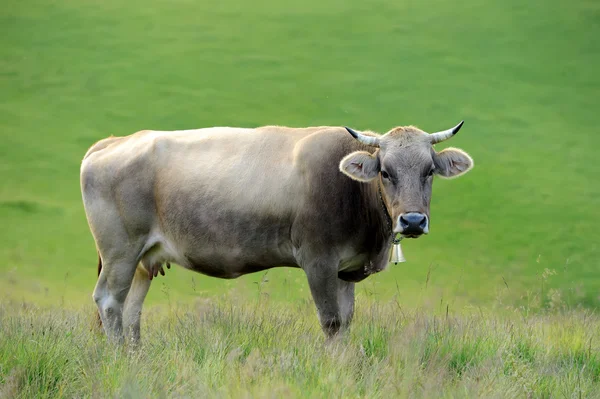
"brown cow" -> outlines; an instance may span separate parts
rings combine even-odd
[[[135,340],[139,339],[141,308],[150,285],[149,277],[156,276],[165,262],[173,262],[191,270],[215,277],[230,278],[279,266],[298,267],[305,271],[322,327],[329,337],[349,325],[353,315],[355,283],[387,267],[394,235],[416,237],[429,232],[429,213],[433,176],[456,177],[472,169],[473,161],[464,151],[450,148],[437,153],[431,145],[454,136],[463,122],[452,129],[430,135],[414,127],[398,127],[381,136],[340,127],[291,128],[271,126],[252,129],[222,127],[170,132],[144,131],[125,137],[112,137],[95,144],[86,154],[81,167],[81,186],[86,215],[103,265],[93,294],[106,332],[110,338],[122,341],[124,329]]]

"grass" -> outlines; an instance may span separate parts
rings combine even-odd
[[[165,309],[154,308],[145,319],[143,342],[140,347],[114,348],[93,328],[92,307],[72,311],[61,308],[43,308],[21,303],[4,303],[0,309],[0,396],[21,398],[38,397],[321,397],[376,398],[399,397],[560,397],[600,397],[600,317],[588,310],[548,312],[524,318],[519,310],[505,308],[495,312],[463,309],[458,313],[437,308],[403,309],[394,301],[378,302],[365,298],[360,301],[354,326],[346,336],[327,344],[316,324],[313,306],[309,301],[290,306],[264,298],[251,301],[230,297],[222,300],[202,300]]]

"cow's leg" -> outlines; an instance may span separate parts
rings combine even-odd
[[[328,263],[318,262],[314,262],[304,268],[308,281],[312,296],[316,306],[320,323],[322,328],[326,335],[330,338],[338,334],[344,325],[343,317],[340,306],[338,302],[339,292],[339,286],[341,282],[337,276],[337,262]]]
[[[122,316],[124,304],[136,270],[137,263],[137,259],[117,258],[106,257],[102,256],[103,264],[96,286],[94,290],[93,297],[98,307],[104,328],[108,337],[116,342],[121,343],[123,339],[123,333]]]
[[[140,329],[142,306],[151,284],[149,274],[140,263],[136,270],[131,287],[126,299],[123,312],[123,326],[125,337],[135,344],[139,342],[140,338]]]
[[[342,326],[345,330],[350,324],[352,320],[354,312],[355,292],[355,282],[349,282],[339,279],[338,280],[338,301],[342,322]]]

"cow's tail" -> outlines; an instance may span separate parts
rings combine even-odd
[[[101,330],[102,326],[102,322],[99,310],[97,310],[96,317],[96,327],[100,328]],[[98,253],[98,261],[97,272],[98,276],[100,275],[102,268],[102,261],[99,251]]]

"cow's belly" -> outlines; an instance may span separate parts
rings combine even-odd
[[[283,218],[261,218],[245,213],[191,212],[183,217],[184,223],[166,223],[161,230],[160,241],[168,243],[164,247],[169,249],[165,258],[186,268],[210,276],[224,278],[235,278],[242,275],[280,266],[297,266],[293,248],[289,234],[290,229]]]
[[[190,270],[214,277],[227,279],[236,278],[242,275],[282,266],[298,267],[291,253],[291,248],[289,251],[283,246],[274,245],[258,247],[251,247],[244,245],[228,245],[224,243],[210,242],[192,244],[184,242],[176,242],[166,237],[163,232],[153,234],[147,245],[148,249],[142,257],[142,263],[148,268],[167,262],[172,262],[180,265]]]
[[[236,278],[242,275],[257,272],[275,267],[284,266],[298,267],[295,261],[288,250],[279,246],[274,243],[270,245],[256,246],[249,246],[247,241],[233,246],[216,246],[213,244],[204,246],[200,245],[193,250],[186,253],[184,266],[189,269],[206,275],[221,278]]]
[[[287,266],[290,267],[299,267],[295,264],[291,263],[286,263],[282,261],[255,261],[248,259],[222,260],[213,257],[209,259],[205,258],[199,259],[187,259],[186,267],[191,270],[208,276],[227,279],[236,278],[243,275],[262,271],[270,268]]]

